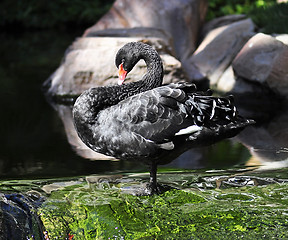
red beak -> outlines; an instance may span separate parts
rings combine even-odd
[[[125,71],[123,67],[123,63],[122,62],[119,66],[119,70],[118,75],[119,75],[118,84],[121,85],[122,85],[125,80],[125,79],[127,75],[127,71]]]

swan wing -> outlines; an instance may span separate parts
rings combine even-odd
[[[119,103],[114,111],[114,116],[121,124],[124,127],[131,132],[140,135],[144,138],[159,143],[167,142],[178,133],[181,129],[185,128],[194,123],[186,117],[189,115],[184,107],[184,103],[187,98],[186,93],[182,90],[168,85],[153,89],[131,97]]]

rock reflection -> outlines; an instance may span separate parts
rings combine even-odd
[[[257,164],[261,165],[260,169],[269,169],[287,167],[288,165],[288,107],[285,103],[284,106],[277,108],[277,112],[270,115],[271,116],[270,120],[248,128],[246,130],[239,134],[237,138],[248,148],[252,156],[252,158],[248,161],[247,165],[253,165]],[[266,114],[269,110],[268,108],[264,114]]]
[[[84,144],[80,139],[77,134],[76,130],[74,126],[72,115],[72,106],[62,105],[54,105],[54,107],[57,112],[63,123],[68,142],[71,145],[78,155],[84,158],[94,160],[115,160],[115,159],[93,151]]]

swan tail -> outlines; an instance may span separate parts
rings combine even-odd
[[[195,124],[199,126],[206,126],[206,127],[218,125],[224,125],[233,122],[237,122],[238,114],[236,108],[234,104],[233,96],[223,97],[218,97],[210,96],[208,92],[201,94],[189,94],[187,99],[184,104],[187,114],[192,117]]]

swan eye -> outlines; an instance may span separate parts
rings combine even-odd
[[[124,67],[125,61],[124,57],[121,61],[121,63]]]
[[[129,66],[128,68],[127,64],[124,64],[130,62],[125,60],[127,59],[123,58],[120,65],[119,64],[119,68],[121,64],[122,66],[122,68],[126,71],[128,71]]]

